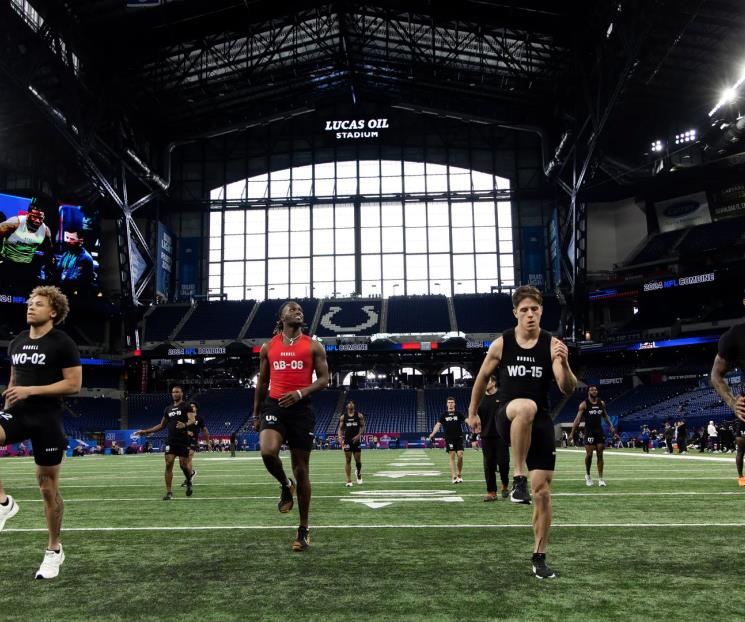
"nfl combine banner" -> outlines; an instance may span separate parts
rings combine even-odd
[[[158,222],[157,243],[156,276],[156,285],[155,283],[156,294],[166,300],[170,299],[172,270],[173,272],[174,238],[168,227]]]

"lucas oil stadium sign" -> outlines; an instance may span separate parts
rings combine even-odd
[[[329,132],[335,132],[335,136],[337,140],[366,138],[378,138],[380,134],[379,130],[389,129],[388,118],[375,118],[371,119],[343,120],[326,120],[324,131]]]

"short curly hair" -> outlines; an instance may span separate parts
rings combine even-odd
[[[38,286],[32,290],[29,296],[29,300],[36,296],[42,296],[47,298],[52,308],[56,313],[54,320],[55,325],[63,323],[67,316],[70,310],[68,298],[60,289],[54,286]]]

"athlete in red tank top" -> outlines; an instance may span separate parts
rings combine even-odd
[[[292,545],[293,551],[305,551],[309,545],[308,517],[311,495],[309,472],[309,459],[314,437],[314,416],[307,397],[328,385],[329,373],[323,346],[302,333],[304,318],[302,307],[293,301],[282,304],[274,338],[261,347],[260,366],[254,405],[254,428],[260,431],[259,440],[262,458],[269,473],[281,484],[281,494],[277,509],[283,513],[289,512],[294,505],[293,494],[297,488],[300,519],[296,538]],[[279,454],[280,448],[285,440],[290,446],[293,472],[298,485],[286,476]],[[314,371],[317,378],[313,382]]]

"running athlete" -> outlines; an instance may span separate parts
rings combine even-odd
[[[165,476],[166,493],[163,498],[165,502],[173,499],[172,484],[175,458],[179,457],[179,465],[187,480],[186,489],[186,496],[190,497],[193,493],[192,480],[192,473],[189,458],[189,439],[186,426],[194,424],[195,414],[183,399],[183,390],[181,386],[176,385],[171,388],[172,405],[165,408],[161,422],[153,427],[136,431],[135,436],[147,436],[167,428],[168,432],[165,448]]]
[[[492,374],[489,378],[485,394],[478,408],[483,455],[484,470],[487,492],[483,500],[487,502],[495,501],[497,497],[496,471],[499,470],[501,485],[501,496],[506,499],[509,495],[509,449],[508,444],[498,433],[496,423],[496,413],[499,407],[499,396],[497,390],[497,379]]]
[[[360,443],[365,430],[365,424],[364,415],[357,411],[354,401],[349,400],[346,407],[346,412],[340,416],[339,423],[338,434],[339,442],[343,449],[345,458],[346,487],[352,487],[351,470],[351,459],[354,455],[356,470],[356,481],[359,486],[363,483],[361,468],[361,450]]]
[[[512,503],[531,503],[531,498],[527,488],[526,465],[531,477],[531,485],[535,502],[533,514],[534,544],[532,563],[534,575],[540,579],[556,577],[553,571],[546,563],[546,551],[552,516],[550,485],[554,474],[556,456],[553,423],[550,416],[548,393],[554,377],[563,394],[570,395],[576,387],[576,379],[568,363],[568,350],[565,344],[539,328],[543,309],[541,293],[533,286],[520,286],[512,293],[513,310],[518,326],[505,332],[491,344],[474,384],[469,409],[469,427],[478,429],[480,425],[477,409],[491,374],[497,369],[500,390],[500,407],[497,412],[497,428],[502,437],[511,441],[514,463],[513,487],[510,496]]]
[[[602,418],[607,422],[611,435],[615,435],[615,429],[607,413],[604,401],[598,398],[598,388],[594,385],[589,385],[587,399],[580,403],[578,411],[572,427],[570,438],[575,439],[575,434],[582,419],[585,419],[584,438],[586,453],[585,460],[586,472],[585,479],[587,487],[592,487],[594,483],[590,474],[593,456],[593,451],[597,451],[597,467],[600,487],[606,486],[603,476],[604,464],[603,454],[605,446],[605,437],[602,427]]]
[[[8,445],[32,439],[36,476],[42,496],[48,534],[48,542],[43,561],[35,575],[35,579],[51,579],[57,577],[65,556],[60,540],[64,504],[59,492],[59,480],[61,461],[67,446],[63,425],[63,404],[61,397],[78,393],[82,383],[82,371],[78,348],[68,335],[54,327],[64,321],[69,311],[67,297],[55,286],[36,287],[28,298],[26,319],[30,329],[19,334],[10,344],[8,351],[11,363],[10,380],[4,394],[4,410],[0,410],[0,445]],[[12,497],[6,494],[0,481],[0,531],[8,519],[18,512],[19,507]]]
[[[197,471],[193,467],[193,454],[199,450],[199,433],[203,431],[205,440],[208,444],[210,439],[208,430],[203,418],[198,413],[198,404],[193,401],[189,403],[190,410],[193,414],[194,418],[194,423],[187,426],[181,422],[176,423],[178,429],[186,428],[189,444],[188,468],[191,473],[192,484],[197,475]],[[185,479],[181,486],[182,487],[188,486],[189,480]]]
[[[446,412],[442,414],[428,438],[430,442],[442,427],[444,429],[445,439],[445,448],[448,453],[452,484],[458,484],[463,482],[462,476],[463,454],[464,446],[462,425],[465,420],[463,413],[455,410],[456,403],[454,397],[448,397],[446,403]],[[456,455],[457,457],[457,469],[456,466]]]
[[[309,457],[314,444],[315,418],[309,397],[329,384],[329,374],[324,347],[303,333],[304,316],[300,304],[289,300],[281,306],[274,337],[262,346],[260,353],[260,367],[253,412],[255,429],[260,430],[259,440],[262,458],[268,472],[280,483],[281,493],[278,508],[281,513],[288,513],[294,505],[293,496],[296,489],[296,483],[286,476],[279,454],[282,444],[286,441],[290,449],[293,473],[296,477],[300,519],[297,535],[292,544],[292,550],[299,552],[307,550],[309,543],[308,515],[311,498],[311,484],[309,474]],[[317,378],[313,382],[313,371]]]
[[[732,410],[737,419],[735,428],[736,456],[735,460],[738,476],[738,483],[739,487],[745,487],[745,478],[743,474],[743,458],[745,454],[745,396],[745,382],[740,385],[740,395],[735,396],[725,377],[728,370],[738,367],[745,374],[745,324],[740,324],[730,328],[720,339],[718,347],[718,353],[715,358],[711,372],[711,384]]]

